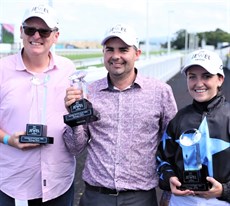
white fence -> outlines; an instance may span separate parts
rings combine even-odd
[[[148,77],[153,77],[161,80],[165,82],[166,82],[180,71],[182,65],[185,57],[186,56],[182,53],[172,53],[171,55],[155,56],[151,56],[151,58],[149,59],[141,59],[137,61],[135,65],[139,72],[143,75],[144,75]],[[87,71],[86,81],[91,82],[101,78],[105,77],[107,73],[107,70],[103,67],[99,68],[91,67],[93,68],[89,68],[85,70]],[[230,52],[228,47],[224,49],[217,50],[215,51],[219,54],[223,61],[225,66],[226,66],[226,62],[227,54],[229,54]]]
[[[162,56],[155,56],[148,60],[142,60],[137,62],[136,65],[136,66],[141,74],[149,77],[153,77],[161,80],[166,82],[167,81],[180,71],[181,65],[182,67],[183,55],[179,53],[175,54]]]
[[[137,61],[135,65],[138,70],[142,75],[159,79],[166,82],[167,81],[180,71],[183,59],[183,55],[179,53],[177,54],[168,55],[162,56],[153,56],[149,59],[148,60],[144,59]],[[91,82],[104,77],[107,75],[107,71],[104,67],[98,68],[93,67],[86,69],[87,73],[88,73],[85,79],[86,81]]]
[[[150,59],[141,59],[137,61],[135,65],[139,72],[143,75],[156,78],[166,82],[176,74],[179,72],[184,60],[184,54],[182,53],[172,53],[171,55],[153,56],[150,57]],[[103,63],[103,59],[101,58],[94,58],[96,59],[87,60],[83,60],[80,64],[85,66],[89,66],[88,69],[86,69],[87,72],[86,81],[91,82],[101,78],[105,77],[107,73],[107,71],[104,66],[100,68],[92,67],[91,68],[90,65],[95,64],[96,60],[98,64]],[[220,55],[224,62],[225,67],[228,62],[230,68],[230,60],[227,61],[227,54],[230,54],[230,50],[229,47],[227,48],[221,49],[216,51]],[[79,64],[80,63],[76,60],[75,65]],[[96,53],[99,50],[95,50]],[[89,50],[86,51],[89,52]]]

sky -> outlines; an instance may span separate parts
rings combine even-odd
[[[176,32],[181,29],[185,29],[190,33],[210,31],[214,31],[218,28],[230,33],[230,0],[0,0],[0,23],[14,24],[15,30],[15,40],[20,41],[19,30],[25,9],[33,5],[33,2],[45,2],[51,4],[56,10],[58,14],[60,23],[60,32],[59,41],[76,41],[80,40],[93,41],[100,41],[103,37],[107,29],[112,25],[116,23],[123,23],[128,24],[134,28],[139,36],[140,40],[151,39],[165,39],[166,42],[168,37],[172,38]]]

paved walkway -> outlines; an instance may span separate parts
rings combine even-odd
[[[191,104],[192,100],[187,90],[186,81],[186,77],[179,73],[176,75],[168,81],[168,84],[172,87],[174,94],[178,107],[178,109],[180,109],[186,105]],[[80,196],[82,193],[84,189],[84,184],[81,178],[82,169],[84,165],[85,156],[84,152],[82,155],[77,158],[77,168],[76,172],[75,189],[75,206],[77,206],[79,201]],[[223,85],[223,92],[225,95],[228,101],[230,101],[230,70],[226,69],[225,70],[225,81]],[[157,189],[158,195],[158,200],[160,197],[161,191]]]

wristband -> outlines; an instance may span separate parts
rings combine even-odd
[[[3,143],[7,145],[8,145],[8,141],[10,137],[11,136],[6,134],[3,138]]]

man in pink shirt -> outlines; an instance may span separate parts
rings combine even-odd
[[[129,26],[124,24],[116,24],[111,27],[106,34],[101,43],[103,47],[104,63],[108,73],[107,77],[98,80],[89,85],[88,90],[88,97],[96,111],[101,115],[99,120],[88,124],[76,126],[72,128],[68,127],[64,136],[66,144],[71,152],[76,155],[84,149],[87,148],[87,155],[82,177],[85,182],[85,191],[82,196],[80,202],[80,206],[158,206],[155,189],[158,184],[157,166],[155,157],[157,146],[168,123],[176,113],[177,109],[172,90],[169,85],[156,79],[143,77],[135,66],[135,63],[141,55],[138,38],[135,31]],[[73,87],[68,87],[66,94],[65,103],[67,108],[82,96],[82,91]]]
[[[65,96],[65,90],[69,83],[68,77],[75,71],[75,66],[70,60],[54,54],[50,51],[51,46],[58,41],[59,33],[59,25],[56,13],[52,8],[46,5],[36,5],[25,12],[20,30],[20,34],[24,46],[18,54],[13,55],[0,59],[0,206],[16,206],[18,202],[22,202],[26,205],[34,206],[38,205],[43,206],[72,206],[73,202],[74,190],[73,185],[75,169],[75,158],[68,152],[62,137],[65,127],[63,120],[63,116],[66,112],[65,106],[63,100]],[[26,124],[38,124],[47,125],[47,137],[53,137],[53,144],[26,143],[19,143],[19,135],[25,135]]]

